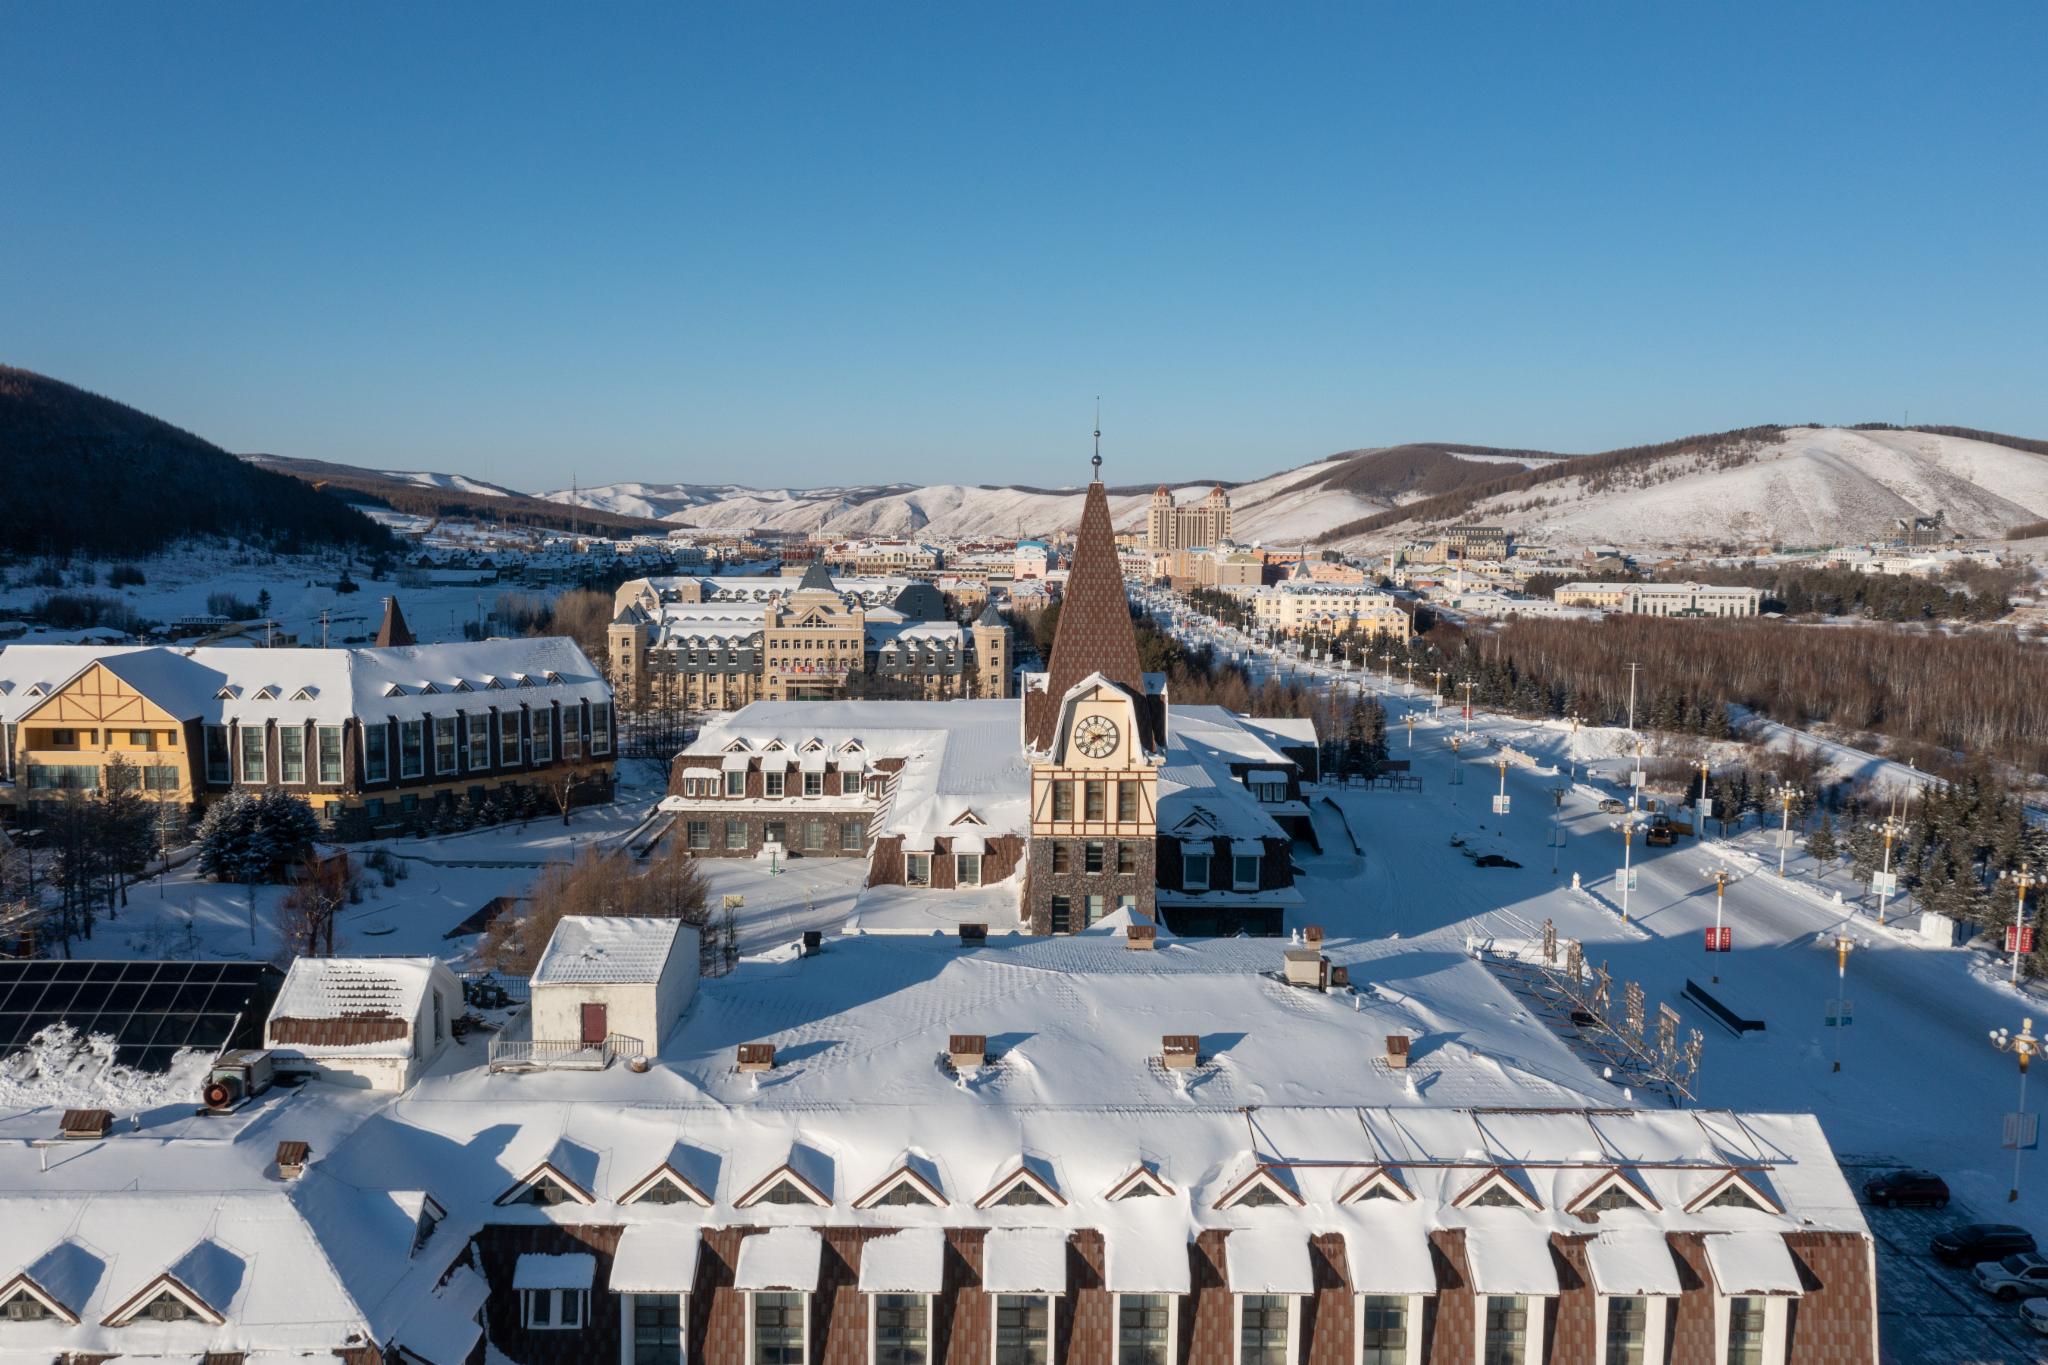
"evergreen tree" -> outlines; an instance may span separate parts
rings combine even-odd
[[[1839,850],[1832,815],[1823,814],[1821,820],[1816,824],[1806,840],[1806,851],[1817,863],[1817,877],[1823,879],[1839,857]]]

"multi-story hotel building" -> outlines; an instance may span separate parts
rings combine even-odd
[[[1227,495],[1221,487],[1213,487],[1199,501],[1177,506],[1173,495],[1165,486],[1155,489],[1147,511],[1146,548],[1155,554],[1177,550],[1216,546],[1232,538],[1232,509]]]
[[[1405,643],[1411,632],[1411,619],[1389,593],[1361,584],[1320,582],[1306,576],[1307,571],[1297,565],[1296,576],[1258,591],[1251,600],[1256,625],[1280,636],[1293,637],[1306,632]]]

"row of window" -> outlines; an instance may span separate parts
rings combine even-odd
[[[862,794],[865,772],[857,769],[833,772],[804,771],[796,774],[799,780],[795,792],[791,791],[788,771],[781,769],[763,769],[763,797],[777,799],[792,795],[815,797],[830,795],[858,796]],[[686,772],[682,780],[684,796],[707,799],[720,794],[728,798],[745,798],[748,773],[729,769],[721,772],[706,769]]]
[[[1141,819],[1140,808],[1142,783],[1135,780],[1115,781],[1091,778],[1078,780],[1061,779],[1052,782],[1052,820],[1057,821],[1074,821],[1078,790],[1081,820],[1098,822],[1107,820],[1111,799],[1110,788],[1114,787],[1115,819],[1122,822],[1132,822]]]
[[[500,767],[553,762],[555,728],[545,711],[505,710],[493,726],[487,713],[468,714],[463,728],[454,714],[399,721],[396,748],[397,771],[400,778],[426,777],[430,752],[434,776],[446,776]],[[314,783],[332,786],[343,783],[343,728],[338,725],[315,726],[310,749],[305,727],[287,724],[277,727],[276,781],[284,785],[307,785],[310,764]],[[224,786],[232,780],[251,786],[271,782],[266,728],[259,725],[204,727],[207,782]],[[364,783],[381,783],[391,779],[393,754],[389,726],[373,718],[363,725]],[[594,757],[610,753],[610,703],[591,703],[589,749]],[[573,763],[581,758],[584,744],[578,707],[563,711],[562,758]],[[494,727],[499,737],[494,766],[491,740]],[[521,718],[530,715],[537,722],[527,726]]]
[[[1138,843],[1130,840],[1119,841],[1114,845],[1113,866],[1109,843],[1101,840],[1088,840],[1081,847],[1080,872],[1095,874],[1113,871],[1118,874],[1134,874],[1138,872]],[[1074,848],[1070,843],[1059,841],[1053,843],[1050,851],[1051,871],[1057,875],[1075,871]]]
[[[928,887],[932,885],[932,864],[934,856],[952,858],[954,869],[954,886],[959,887],[977,887],[982,885],[983,854],[978,853],[934,854],[927,852],[907,852],[904,856],[905,885],[913,887]]]
[[[1075,923],[1074,915],[1077,898],[1066,894],[1055,894],[1050,897],[1049,907],[1050,933],[1063,934],[1094,925],[1104,918],[1112,908],[1105,894],[1087,894],[1078,898],[1083,917],[1079,924]],[[1131,894],[1118,894],[1113,908],[1135,910],[1138,904],[1137,897]]]
[[[869,1295],[869,1365],[930,1365],[934,1353],[933,1295],[877,1293]],[[1356,1296],[1355,1365],[1411,1365],[1420,1359],[1422,1296],[1367,1294]],[[757,1292],[748,1294],[746,1358],[751,1365],[806,1365],[812,1356],[808,1293]],[[1236,1295],[1234,1365],[1294,1365],[1304,1306],[1293,1294]],[[1179,1296],[1123,1292],[1116,1297],[1113,1365],[1177,1365]],[[1477,1365],[1538,1365],[1544,1352],[1541,1298],[1495,1295],[1481,1300]],[[1050,1365],[1053,1340],[1053,1296],[1044,1294],[994,1295],[991,1325],[994,1365]],[[624,1365],[684,1365],[682,1294],[627,1294],[622,1354]],[[1598,1352],[1601,1365],[1647,1365],[1662,1358],[1663,1316],[1644,1295],[1603,1297]],[[1782,1357],[1783,1320],[1761,1296],[1728,1298],[1719,1360],[1725,1365],[1775,1365]],[[531,1330],[580,1329],[588,1319],[587,1290],[530,1290],[523,1295],[522,1322]]]
[[[825,852],[836,830],[837,849],[843,853],[858,853],[865,849],[866,822],[862,819],[834,822],[811,820],[798,823],[802,851]],[[722,822],[723,847],[734,852],[751,848],[749,823],[745,820],[729,819]],[[712,849],[713,821],[693,819],[685,822],[687,847],[695,852]],[[763,825],[763,843],[779,843],[789,848],[787,821],[765,821]]]
[[[1234,853],[1227,859],[1231,873],[1227,882],[1215,880],[1217,858],[1209,848],[1184,847],[1182,853],[1182,889],[1192,891],[1216,889],[1255,890],[1260,886],[1262,855]]]

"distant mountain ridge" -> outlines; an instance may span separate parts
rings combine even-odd
[[[670,530],[668,524],[646,517],[600,509],[579,509],[462,475],[414,471],[386,471],[317,460],[266,454],[251,454],[240,457],[249,464],[290,478],[346,502],[432,518],[459,518],[552,530],[617,535]]]
[[[291,550],[321,545],[380,548],[390,544],[389,533],[359,511],[280,474],[251,465],[191,433],[109,398],[30,371],[0,365],[0,461],[8,470],[7,515],[0,518],[0,553],[143,556],[189,537],[229,537]]]

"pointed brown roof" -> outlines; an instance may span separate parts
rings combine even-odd
[[[1033,749],[1050,748],[1060,703],[1066,691],[1096,671],[1129,689],[1141,702],[1146,692],[1104,488],[1098,480],[1089,485],[1049,662],[1046,691],[1026,696],[1026,740]]]
[[[418,643],[403,618],[396,597],[388,597],[384,599],[385,612],[374,642],[377,647],[411,646]]]

